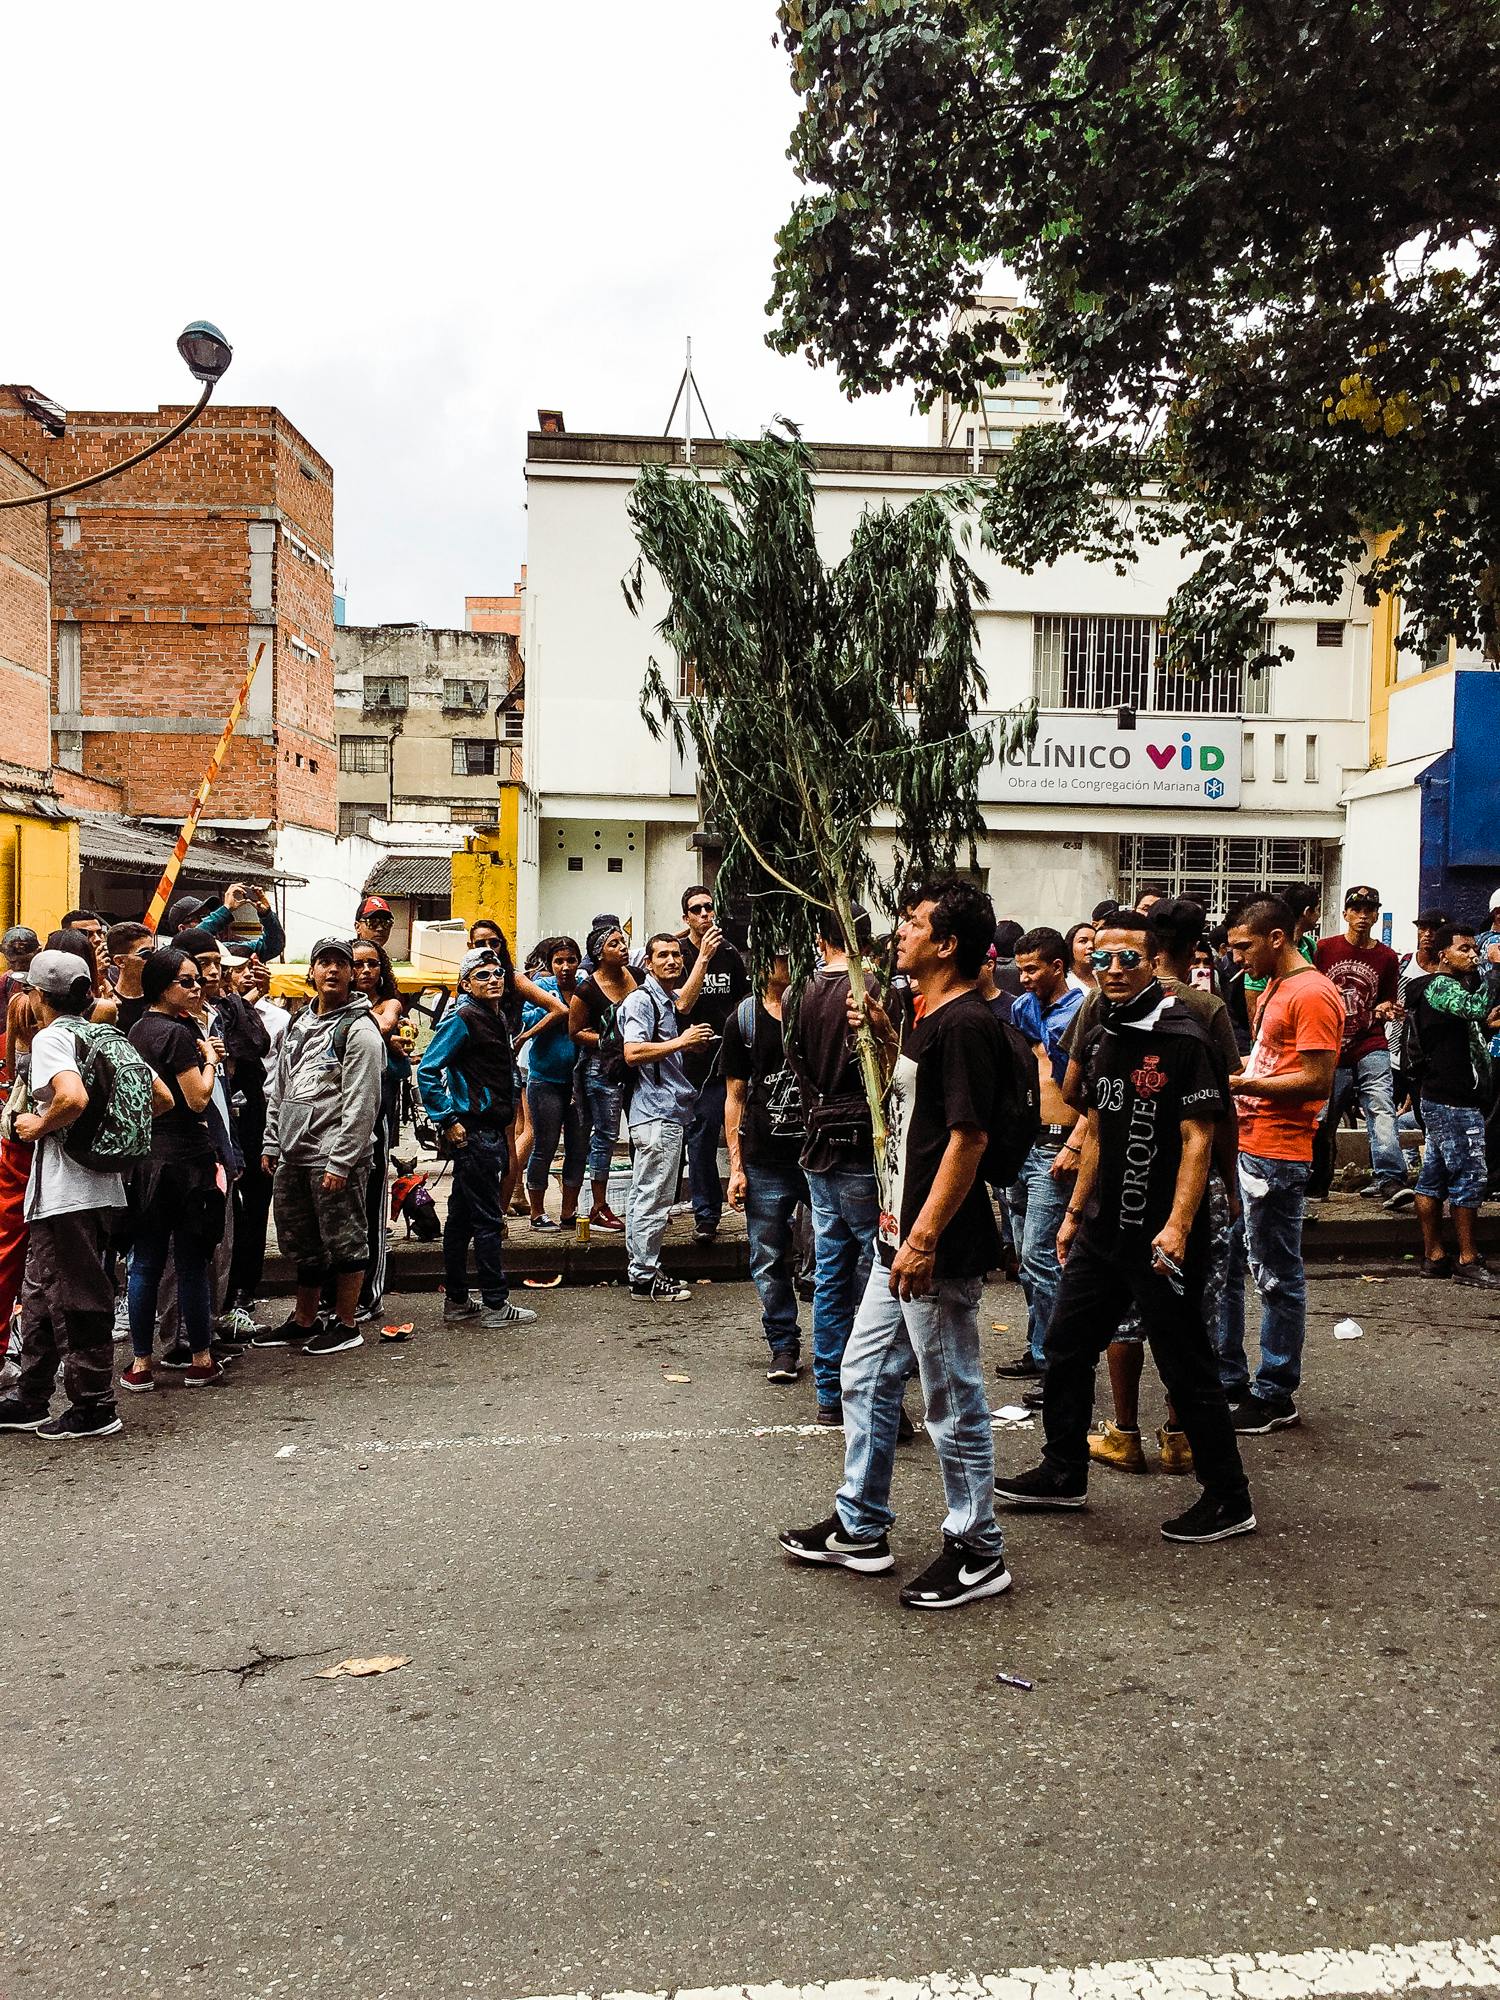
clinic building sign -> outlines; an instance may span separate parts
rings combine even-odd
[[[1179,808],[1234,809],[1241,803],[1243,729],[1239,717],[1138,715],[1133,728],[1121,728],[1116,712],[1086,714],[1043,711],[1034,741],[989,764],[980,782],[983,802],[1045,805],[1078,804]]]

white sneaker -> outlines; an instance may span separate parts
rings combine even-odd
[[[238,1305],[222,1317],[221,1333],[232,1340],[250,1340],[260,1329],[252,1313]]]
[[[119,1294],[116,1299],[113,1322],[113,1338],[115,1342],[128,1341],[130,1336],[128,1301],[126,1294]]]
[[[538,1316],[535,1310],[517,1305],[509,1301],[498,1307],[484,1307],[481,1319],[482,1328],[494,1330],[510,1326],[533,1323],[537,1320]]]

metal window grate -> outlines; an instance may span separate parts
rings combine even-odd
[[[1316,627],[1316,643],[1319,648],[1337,648],[1343,646],[1345,631],[1345,622],[1340,620],[1318,621]]]
[[[378,774],[387,772],[389,765],[389,740],[384,737],[368,737],[341,735],[338,740],[339,768],[341,772],[359,774]]]
[[[498,745],[494,740],[485,738],[477,739],[453,738],[452,743],[452,774],[456,776],[493,775],[497,770]]]
[[[1120,836],[1119,869],[1123,902],[1133,903],[1145,882],[1164,883],[1172,896],[1187,896],[1202,904],[1210,921],[1218,921],[1256,894],[1302,882],[1322,883],[1323,851],[1321,842],[1277,837],[1138,835]]]
[[[406,710],[409,705],[409,678],[405,676],[364,676],[362,691],[363,703],[366,710]]]
[[[1044,614],[1033,618],[1034,690],[1040,708],[1100,712],[1126,705],[1149,714],[1269,714],[1273,669],[1269,664],[1253,673],[1247,668],[1201,673],[1168,664],[1160,619]],[[1267,622],[1261,639],[1264,650],[1275,647],[1275,626]]]

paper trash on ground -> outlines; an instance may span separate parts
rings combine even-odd
[[[411,1656],[381,1655],[364,1658],[349,1658],[318,1672],[314,1678],[361,1677],[383,1674],[410,1663]]]
[[[1358,1322],[1345,1316],[1336,1323],[1333,1330],[1335,1339],[1348,1341],[1363,1338],[1364,1331]]]

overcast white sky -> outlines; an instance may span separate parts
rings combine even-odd
[[[30,17],[24,86],[7,93],[12,196],[0,324],[0,379],[32,382],[68,407],[154,408],[191,390],[172,343],[188,318],[213,319],[236,346],[222,400],[278,404],[336,469],[336,566],[353,620],[461,624],[464,594],[508,590],[524,555],[523,437],[539,406],[562,407],[570,429],[661,431],[692,333],[697,376],[716,429],[753,432],[778,412],[798,418],[813,438],[920,442],[926,431],[905,393],[848,405],[833,380],[764,346],[774,233],[796,192],[784,149],[796,108],[767,0],[571,0],[571,4],[407,5],[264,1],[243,8],[78,2]]]

